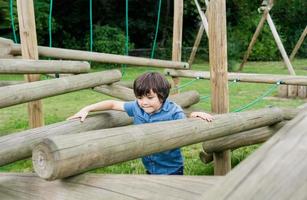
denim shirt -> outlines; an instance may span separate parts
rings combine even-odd
[[[134,125],[149,123],[153,123],[157,122],[174,120],[186,118],[181,107],[167,99],[164,103],[159,111],[155,113],[151,114],[146,113],[138,104],[137,101],[127,102],[124,104],[124,108],[128,115],[134,118]],[[179,148],[171,150],[153,154],[142,158],[142,161],[147,171],[152,174],[170,174],[175,172],[183,166],[183,158]]]

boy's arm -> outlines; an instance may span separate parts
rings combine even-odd
[[[112,110],[125,111],[124,108],[124,102],[112,100],[106,100],[108,101],[103,101],[98,103],[87,106],[83,108],[78,112],[72,116],[67,119],[68,120],[73,119],[80,118],[80,121],[83,122],[87,116],[89,112],[97,111]]]

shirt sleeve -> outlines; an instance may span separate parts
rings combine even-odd
[[[124,104],[124,108],[125,112],[129,115],[128,116],[132,117],[134,116],[134,112],[136,104],[136,101],[131,101],[129,102],[125,102]]]
[[[186,117],[183,111],[178,111],[180,112],[176,112],[173,117],[173,120],[183,119],[187,118]]]

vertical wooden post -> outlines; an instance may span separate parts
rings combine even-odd
[[[293,60],[298,50],[302,44],[307,34],[307,26],[306,26],[297,43],[295,46],[295,47],[292,52],[290,56],[290,60]]]
[[[181,61],[181,56],[182,40],[182,36],[183,16],[183,0],[174,0],[174,12],[173,31],[173,35],[172,54],[172,60],[175,61]],[[172,77],[173,81],[173,88],[177,88],[179,84],[180,81],[178,77]],[[178,93],[178,91],[174,92],[177,93]]]
[[[21,45],[22,59],[31,59],[38,60],[38,50],[37,46],[36,27],[35,22],[34,9],[33,0],[17,0],[18,17],[20,33]],[[41,100],[28,103],[28,108],[29,124],[31,128],[39,127],[44,125],[44,121]],[[29,82],[38,81],[40,80],[40,75],[25,75],[25,80]]]
[[[209,20],[209,59],[211,75],[211,79],[212,99],[211,97],[212,112],[217,113],[225,113],[229,112],[228,80],[227,75],[227,41],[226,18],[226,0],[212,0],[209,4],[208,10]],[[230,171],[231,167],[230,156],[230,150],[226,150],[228,151],[222,152],[214,153],[215,175],[223,175]]]

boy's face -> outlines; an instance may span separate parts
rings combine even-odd
[[[158,99],[158,95],[151,90],[150,93],[145,96],[139,97],[138,96],[137,101],[139,105],[146,113],[151,114],[157,111],[161,108],[162,104],[159,98]]]

